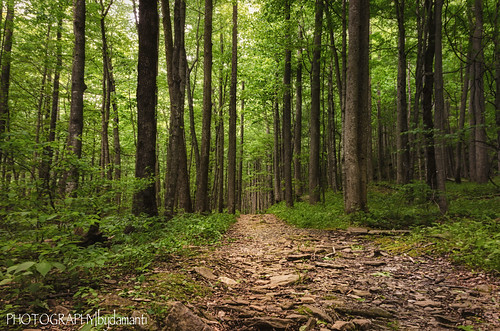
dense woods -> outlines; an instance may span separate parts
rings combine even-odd
[[[67,197],[92,200],[98,208],[152,215],[173,215],[181,212],[226,210],[231,213],[263,210],[282,199],[291,207],[296,199],[308,199],[313,205],[321,200],[321,193],[331,189],[344,191],[346,213],[367,209],[367,184],[376,181],[394,181],[402,185],[423,179],[435,193],[430,195],[446,213],[446,181],[487,183],[498,172],[499,157],[498,4],[493,1],[372,1],[370,7],[350,1],[249,1],[239,2],[162,1],[160,6],[147,1],[85,1],[19,2],[11,0],[2,3],[1,148],[2,209],[5,214],[29,205],[57,209],[68,202]]]
[[[410,256],[443,254],[459,262],[490,271],[500,271],[500,27],[500,0],[217,0],[1,0],[0,5],[0,293],[0,328],[5,327],[4,313],[49,310],[49,300],[68,300],[78,309],[99,309],[97,287],[122,286],[121,297],[134,296],[164,326],[166,307],[173,300],[187,301],[185,291],[203,292],[191,278],[205,275],[191,270],[189,259],[207,252],[196,247],[218,243],[240,214],[272,213],[297,227],[343,230],[318,240],[318,234],[304,234],[312,243],[331,239],[347,250],[335,256],[335,248],[313,267],[301,269],[300,286],[313,281],[307,273],[323,267],[353,276],[362,246],[356,236],[373,231],[357,227],[375,228],[391,236],[369,244],[373,254],[364,269],[387,264],[397,268],[371,274],[392,281],[391,272],[399,267],[399,261],[378,248],[409,257],[407,273],[421,273],[420,266]],[[241,241],[260,251],[260,241],[289,253],[290,244],[311,248],[291,258],[279,257],[296,274],[295,263],[318,257],[316,248],[297,242],[296,230],[272,215],[244,215],[235,230]],[[345,254],[354,256],[341,267],[324,264]],[[173,272],[164,279],[153,279],[169,270],[161,263],[174,263]],[[412,290],[418,279],[434,279],[426,274],[400,286]],[[474,292],[484,306],[499,301]],[[482,323],[472,311],[463,314],[475,324]],[[460,300],[448,293],[441,301],[454,302]],[[157,288],[141,293],[149,281]],[[225,290],[209,273],[208,281]],[[424,272],[437,268],[427,263]],[[432,311],[421,305],[422,314]]]

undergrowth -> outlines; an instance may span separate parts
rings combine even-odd
[[[447,196],[449,203],[449,212],[445,215],[441,215],[436,204],[429,200],[430,191],[425,183],[416,182],[403,186],[386,183],[376,183],[369,186],[368,202],[369,212],[360,212],[349,215],[344,215],[342,194],[330,192],[325,194],[325,201],[314,205],[303,202],[296,203],[293,208],[288,208],[283,202],[271,207],[268,211],[298,227],[326,229],[344,229],[350,226],[362,226],[381,229],[411,229],[410,235],[399,239],[387,238],[381,240],[384,248],[399,252],[405,252],[413,254],[425,254],[429,253],[449,255],[455,261],[477,268],[500,271],[500,188],[490,183],[481,185],[470,183],[447,183]]]
[[[156,262],[170,259],[174,255],[191,254],[193,246],[210,245],[219,242],[223,234],[235,220],[235,215],[221,214],[205,215],[191,214],[179,215],[167,221],[161,218],[136,217],[131,215],[99,217],[94,215],[71,211],[45,214],[38,211],[30,212],[11,212],[0,227],[0,295],[3,299],[0,316],[29,307],[29,311],[42,312],[47,310],[47,298],[55,294],[66,293],[70,295],[95,287],[105,279],[144,274],[154,266]],[[85,230],[94,222],[99,222],[101,231],[110,239],[103,244],[98,243],[85,248],[78,245],[82,237],[74,233],[74,229],[81,227]]]

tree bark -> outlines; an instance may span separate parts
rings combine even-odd
[[[233,12],[232,17],[233,21],[232,36],[232,49],[231,72],[230,99],[229,108],[229,127],[228,138],[229,142],[228,147],[228,199],[228,213],[233,214],[235,213],[236,205],[236,116],[237,118],[236,110],[237,88],[237,64],[238,60],[237,49],[238,25],[237,26],[238,11],[237,0],[233,0]]]
[[[196,206],[195,210],[198,212],[205,212],[209,210],[208,197],[208,176],[209,172],[211,128],[212,104],[212,17],[213,7],[212,0],[205,0],[204,42],[204,76],[203,99],[202,137],[201,142],[201,154],[200,163],[199,178],[197,182],[198,186],[196,192]]]
[[[471,78],[472,78],[470,103],[471,107],[472,128],[471,137],[471,150],[474,154],[471,159],[473,163],[470,168],[472,180],[478,183],[487,183],[489,176],[489,169],[487,149],[487,140],[485,126],[485,107],[484,84],[483,78],[484,74],[483,28],[483,0],[474,0],[474,12],[475,20],[472,43],[472,65]]]
[[[85,0],[75,0],[73,6],[73,30],[75,38],[73,56],[71,94],[71,103],[68,134],[68,149],[76,158],[80,159],[82,152],[82,135],[84,122],[83,121],[83,98],[86,87],[84,80],[85,58],[85,29],[86,9]],[[69,172],[65,190],[67,194],[73,194],[77,188],[78,184],[79,171],[76,165],[72,164]]]
[[[435,90],[435,101],[434,120],[437,131],[435,154],[436,162],[437,197],[437,202],[441,213],[444,214],[448,211],[448,205],[446,197],[446,189],[445,185],[446,177],[446,154],[444,134],[445,134],[445,115],[444,92],[442,46],[442,14],[443,0],[436,0],[435,11]]]
[[[244,144],[244,118],[245,100],[243,96],[241,99],[240,129],[240,139],[239,162],[238,177],[237,184],[238,182],[237,189],[237,201],[236,205],[238,210],[242,211],[242,203],[243,181],[242,183],[243,177],[243,166]],[[242,80],[241,87],[242,95],[244,95],[245,86],[245,82]]]
[[[108,48],[105,23],[105,19],[112,4],[111,0],[106,8],[102,0],[100,1],[101,9],[100,28],[101,32],[103,69],[103,77],[102,81],[103,91],[103,97],[101,111],[101,155],[100,159],[101,175],[104,178],[112,179],[112,172],[110,168],[111,163],[109,143],[109,136],[108,132],[110,116],[111,103],[110,70],[110,56]]]
[[[5,28],[3,43],[3,48],[1,54],[2,56],[0,60],[1,62],[0,87],[0,135],[4,134],[8,131],[10,114],[8,101],[9,99],[10,77],[11,57],[13,38],[12,40],[14,25],[14,0],[9,0],[7,3],[7,14],[4,22]],[[2,152],[0,149],[0,161],[2,161]]]
[[[462,165],[463,149],[463,145],[465,141],[465,136],[464,129],[466,113],[467,102],[469,87],[469,79],[470,67],[468,64],[465,70],[465,74],[463,78],[463,83],[461,97],[460,107],[459,112],[458,135],[458,139],[456,147],[456,152],[455,183],[461,183],[462,173]],[[468,55],[470,56],[470,51]]]
[[[191,199],[189,185],[190,180],[187,169],[187,164],[186,145],[184,131],[184,111],[187,62],[185,48],[184,30],[185,26],[186,5],[184,1],[180,0],[175,0],[174,7],[174,24],[172,33],[172,25],[170,15],[169,0],[162,0],[162,11],[164,32],[168,82],[171,107],[167,164],[167,175],[165,195],[165,215],[170,218],[173,214],[177,199],[180,208],[187,212],[191,212]]]
[[[149,216],[154,216],[158,214],[155,188],[156,144],[156,107],[157,99],[156,95],[157,87],[156,82],[158,59],[158,54],[159,20],[158,14],[157,1],[153,0],[140,0],[139,5],[139,45],[138,68],[137,99],[137,124],[138,128],[137,135],[136,165],[135,170],[135,177],[143,179],[147,181],[146,187],[134,194],[132,210],[135,215],[145,214]]]
[[[409,181],[409,168],[410,170],[409,157],[408,131],[407,116],[406,75],[406,46],[405,15],[405,0],[395,0],[396,13],[398,24],[398,67],[397,90],[397,113],[396,138],[397,160],[397,167],[396,176],[398,184],[407,184]]]
[[[310,124],[309,172],[309,200],[310,204],[316,204],[320,199],[320,113],[320,107],[321,79],[320,74],[321,44],[321,40],[323,16],[323,0],[316,0],[315,11],[315,26],[314,31],[313,54],[311,73],[311,101]]]
[[[369,74],[369,20],[370,16],[369,5],[361,0],[350,0],[349,5],[349,49],[346,95],[345,129],[344,138],[346,183],[344,197],[345,213],[350,213],[362,210],[367,211],[367,175],[368,159],[366,154],[367,148],[365,144],[369,141],[365,138],[368,133],[370,106],[368,102]]]
[[[273,155],[274,189],[274,199],[275,203],[282,201],[281,178],[281,168],[282,160],[281,156],[280,127],[280,116],[278,98],[276,93],[273,105],[274,144],[273,147]]]
[[[417,52],[415,74],[415,93],[413,109],[413,114],[412,114],[410,127],[412,131],[417,129],[419,126],[419,121],[421,105],[421,96],[423,88],[423,79],[424,49],[425,45],[424,34],[425,24],[423,23],[426,16],[421,14],[426,12],[422,9],[421,0],[417,0]],[[415,165],[420,163],[420,152],[418,134],[412,132],[409,136],[409,141],[412,151],[410,154],[410,165],[409,167],[410,171],[409,176],[411,180],[415,177]],[[421,172],[419,171],[418,175],[421,176]]]
[[[50,188],[51,176],[50,172],[53,158],[53,150],[51,143],[55,141],[56,133],[56,126],[58,114],[59,102],[60,76],[62,65],[62,49],[61,45],[62,33],[62,15],[58,14],[58,20],[56,36],[56,59],[52,90],[52,101],[50,113],[46,119],[49,123],[47,142],[48,144],[44,147],[41,167],[40,172],[40,177],[43,181],[43,188],[52,198],[52,189]]]
[[[496,6],[496,14],[494,24],[494,31],[495,59],[496,86],[495,105],[496,110],[495,112],[497,131],[497,172],[500,173],[500,41],[499,37],[500,31],[499,23],[500,17],[500,1],[497,1]]]
[[[294,201],[292,183],[292,152],[291,119],[291,59],[291,48],[290,19],[290,0],[285,0],[285,19],[286,23],[285,42],[285,63],[283,81],[284,92],[283,97],[283,125],[282,129],[283,139],[283,157],[284,176],[285,196],[285,200],[288,207],[292,207]]]
[[[294,135],[294,168],[295,190],[296,197],[300,197],[302,194],[302,189],[303,185],[302,180],[302,167],[301,163],[302,135],[302,77],[302,48],[300,45],[297,54],[296,88],[295,118]],[[300,44],[302,37],[302,33],[299,26],[298,39]]]
[[[426,181],[430,188],[434,190],[437,189],[436,164],[435,160],[434,127],[432,111],[432,100],[434,85],[434,81],[433,64],[435,52],[435,21],[433,11],[433,4],[432,0],[426,0],[425,4],[427,19],[427,29],[428,33],[426,49],[424,55],[424,85],[422,93],[422,106],[423,122],[425,145],[425,155],[426,177]]]

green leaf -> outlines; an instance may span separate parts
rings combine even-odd
[[[0,280],[0,286],[8,284],[12,282],[13,280],[14,279],[7,278],[5,280],[4,278],[1,282]]]
[[[10,267],[7,269],[7,273],[15,272],[14,273],[14,274],[27,270],[35,264],[35,262],[29,261],[27,261]]]
[[[36,264],[36,270],[44,277],[46,276],[48,272],[52,269],[53,265],[50,263],[46,261],[43,261]]]
[[[57,262],[52,262],[52,266],[56,268],[61,271],[63,271],[67,268],[61,263]]]
[[[89,331],[93,330],[92,322],[91,324],[90,322],[86,324],[79,330],[82,331]]]

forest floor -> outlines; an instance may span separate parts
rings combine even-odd
[[[138,328],[144,330],[206,331],[247,330],[431,330],[500,330],[500,278],[496,275],[473,271],[465,267],[452,264],[446,257],[430,256],[412,256],[403,253],[395,254],[382,250],[376,238],[395,238],[405,235],[404,231],[386,231],[351,228],[344,230],[325,230],[303,229],[290,226],[272,214],[259,215],[241,215],[218,245],[191,247],[191,253],[175,255],[155,263],[147,272],[139,276],[131,274],[101,279],[99,288],[85,295],[86,304],[92,303],[95,310],[99,309],[101,315],[119,313],[126,316],[147,316],[148,323]],[[51,312],[67,314],[77,304],[74,296],[50,299],[48,303]],[[36,330],[95,330],[91,326],[75,327],[59,325],[58,328],[42,327]],[[112,330],[129,330],[122,327],[113,327]]]
[[[201,315],[217,330],[270,330],[274,329],[301,330],[431,330],[461,329],[466,330],[500,330],[500,278],[451,264],[445,257],[393,255],[380,249],[372,237],[403,234],[396,232],[369,232],[365,229],[351,228],[345,231],[333,231],[301,229],[290,226],[272,215],[262,215],[242,215],[228,232],[224,243],[214,251],[208,251],[189,261],[183,261],[183,268],[212,288],[212,294],[194,301],[189,306],[196,314]]]

